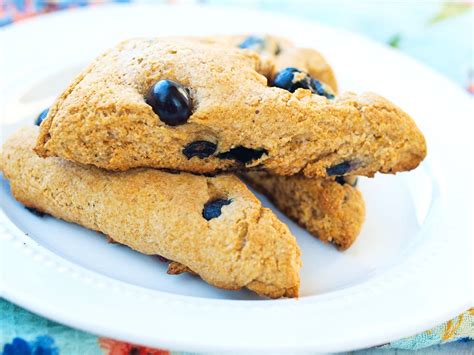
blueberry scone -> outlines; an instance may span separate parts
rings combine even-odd
[[[345,250],[353,244],[360,232],[365,218],[365,204],[361,193],[355,186],[357,177],[339,177],[335,180],[315,178],[307,178],[301,175],[289,176],[280,176],[270,175],[265,172],[247,172],[243,176],[246,181],[257,190],[264,194],[286,215],[319,239],[324,242],[332,243],[341,250]]]
[[[300,251],[288,228],[269,209],[263,208],[261,204],[237,177],[230,175],[210,177],[179,173],[175,174],[151,169],[137,169],[124,172],[110,172],[93,167],[75,164],[59,158],[40,158],[32,151],[39,130],[33,126],[23,128],[8,139],[3,148],[1,164],[4,175],[10,182],[12,192],[16,199],[28,207],[103,233],[115,241],[145,254],[157,254],[174,261],[184,270],[193,272],[212,285],[227,289],[238,289],[245,287],[261,295],[273,298],[284,297],[297,297],[299,288]]]
[[[415,168],[426,155],[425,139],[412,119],[400,109],[383,97],[370,93],[360,95],[349,93],[334,97],[323,84],[298,68],[285,68],[272,75],[275,64],[268,56],[263,57],[253,50],[220,45],[196,39],[158,38],[151,39],[141,38],[125,41],[103,54],[78,76],[54,103],[41,127],[35,150],[41,157],[54,156],[111,170],[125,170],[135,167],[167,168],[198,173],[213,173],[229,170],[265,170],[280,175],[304,174],[309,177],[324,177],[340,175],[373,175],[377,172],[394,173]]]

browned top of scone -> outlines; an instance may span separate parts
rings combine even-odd
[[[126,41],[104,53],[79,75],[56,101],[42,125],[35,151],[42,156],[58,156],[74,161],[113,170],[125,170],[135,167],[155,167],[202,173],[241,169],[264,169],[280,175],[290,175],[301,172],[310,177],[349,174],[370,176],[377,172],[391,173],[414,169],[426,155],[426,144],[423,136],[411,118],[388,100],[371,93],[360,95],[350,93],[331,99],[314,94],[310,90],[299,89],[292,93],[281,88],[269,86],[268,77],[272,75],[275,65],[268,57],[264,59],[254,51],[225,46],[200,40],[168,38],[141,38]],[[174,80],[188,89],[192,100],[192,113],[186,123],[176,126],[165,124],[146,102],[145,97],[154,83],[163,79]],[[204,141],[216,148],[206,157],[184,155],[185,148],[198,141]]]

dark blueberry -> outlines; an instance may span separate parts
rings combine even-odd
[[[49,111],[49,108],[48,108],[44,110],[43,110],[36,119],[35,121],[35,125],[40,126],[42,122],[43,122],[47,115]]]
[[[350,184],[351,186],[356,187],[358,182],[358,178],[355,176],[336,176],[335,181],[342,185],[346,184]]]
[[[174,126],[186,123],[192,112],[192,103],[188,91],[180,84],[170,80],[160,80],[152,86],[146,98],[146,102],[151,106],[153,110],[159,117],[159,119],[169,125]]]
[[[344,176],[336,176],[335,181],[341,185],[345,185],[346,181],[345,182]]]
[[[334,95],[330,92],[326,90],[324,84],[313,78],[309,74],[298,69],[293,67],[289,67],[284,69],[277,73],[273,81],[273,86],[281,88],[293,93],[298,89],[308,89],[313,93],[322,96],[324,96],[329,99],[333,99]]]
[[[190,159],[195,156],[196,156],[201,159],[211,156],[216,151],[217,147],[217,145],[211,142],[207,141],[196,141],[187,145],[182,151],[185,156],[189,159]]]
[[[263,51],[266,46],[266,41],[264,38],[256,36],[250,36],[240,43],[238,47],[244,49],[250,49],[259,52]]]
[[[226,152],[219,153],[217,158],[224,159],[230,159],[235,160],[244,164],[251,162],[251,161],[259,159],[264,154],[268,154],[267,150],[263,149],[256,149],[248,148],[241,146],[233,148]]]
[[[42,212],[34,208],[28,207],[25,206],[26,209],[31,213],[39,217],[44,217],[45,213]]]
[[[296,68],[292,67],[289,67],[284,69],[277,73],[273,81],[273,86],[281,88],[293,93],[300,88],[305,89],[312,90],[312,82],[311,84],[312,79],[309,75]],[[301,78],[296,81],[294,81],[296,74],[301,74]]]
[[[324,96],[329,99],[334,99],[335,96],[330,92],[326,90],[325,85],[315,79],[312,79],[313,94],[314,93],[315,93],[321,96]]]
[[[202,212],[203,217],[208,221],[221,215],[221,209],[224,205],[228,205],[233,201],[229,200],[221,199],[217,199],[208,202],[205,204]]]
[[[355,167],[348,161],[346,161],[331,167],[326,168],[327,175],[330,176],[344,175]]]

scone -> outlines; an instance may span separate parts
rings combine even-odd
[[[319,239],[324,242],[332,243],[341,250],[345,250],[353,244],[360,232],[365,218],[365,204],[361,193],[355,186],[355,177],[339,178],[335,180],[315,178],[308,178],[299,175],[291,176],[280,176],[270,175],[265,172],[248,172],[243,175],[244,179],[253,187],[264,194],[286,215]]]
[[[301,173],[309,177],[325,177],[339,175],[373,175],[377,172],[390,173],[414,169],[426,155],[426,144],[423,136],[411,118],[388,100],[371,93],[360,95],[349,93],[334,97],[323,84],[297,68],[285,68],[274,75],[275,62],[251,50],[230,47],[197,39],[157,38],[151,39],[141,38],[126,41],[104,53],[77,77],[52,106],[41,130],[35,149],[40,156],[58,156],[69,160],[113,170],[125,170],[135,167],[167,168],[198,173],[214,173],[227,170],[259,169],[282,175]]]
[[[38,134],[38,127],[24,127],[8,139],[2,148],[1,165],[4,175],[10,182],[12,192],[16,199],[26,206],[104,233],[114,240],[144,254],[161,255],[186,267],[214,286],[233,290],[245,287],[261,295],[273,298],[284,297],[297,297],[299,288],[300,251],[288,228],[269,209],[263,208],[261,204],[237,177],[228,175],[209,177],[180,173],[175,174],[151,169],[137,169],[124,172],[112,172],[72,163],[59,158],[40,158],[32,151]]]

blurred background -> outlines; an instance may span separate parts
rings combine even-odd
[[[453,80],[473,96],[474,94],[474,56],[473,52],[474,34],[474,1],[398,0],[358,0],[322,0],[318,1],[304,0],[254,0],[196,0],[192,1],[164,0],[0,0],[0,29],[18,21],[25,21],[31,17],[51,12],[68,10],[88,6],[101,6],[106,3],[150,3],[179,5],[196,4],[203,6],[218,6],[248,8],[283,14],[305,20],[316,21],[328,25],[359,33],[377,41],[400,50],[428,65]]]

